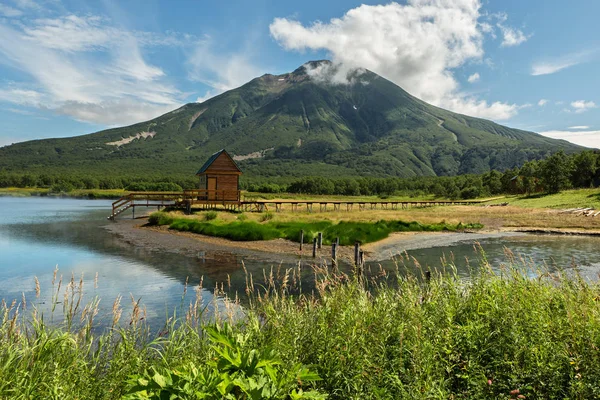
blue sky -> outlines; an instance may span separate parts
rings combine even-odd
[[[599,0],[560,1],[550,0],[416,0],[395,2],[323,1],[284,2],[280,1],[104,0],[0,0],[0,145],[39,138],[73,136],[150,119],[189,102],[201,101],[263,74],[290,72],[309,60],[328,58],[350,69],[362,67],[377,72],[423,100],[460,113],[491,119],[509,126],[529,130],[600,149],[600,37],[597,18],[600,13]]]

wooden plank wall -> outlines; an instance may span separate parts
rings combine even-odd
[[[240,174],[240,173],[235,164],[226,154],[223,153],[217,157],[214,161],[207,169],[205,172],[208,174],[217,173],[215,174],[224,173],[235,173]]]

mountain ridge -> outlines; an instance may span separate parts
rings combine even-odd
[[[480,173],[492,169],[504,170],[520,165],[529,160],[542,158],[561,149],[572,152],[584,149],[568,142],[545,137],[535,133],[511,128],[486,120],[455,113],[430,105],[411,95],[395,84],[369,70],[359,70],[342,77],[350,81],[343,84],[328,83],[328,79],[340,79],[334,65],[327,61],[321,60],[306,63],[292,72],[278,75],[264,74],[243,85],[200,103],[189,103],[149,121],[70,138],[46,139],[19,143],[0,148],[0,170],[50,171],[80,171],[93,174],[113,173],[118,174],[192,174],[210,154],[223,148],[238,158],[238,162],[248,175],[265,177],[314,175],[333,176],[386,176],[453,175],[465,173]]]

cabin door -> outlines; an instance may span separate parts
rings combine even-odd
[[[207,181],[208,196],[208,200],[215,200],[217,199],[217,195],[216,191],[217,187],[217,178],[213,178],[209,177]]]

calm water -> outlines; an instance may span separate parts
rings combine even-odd
[[[175,254],[163,254],[128,245],[101,227],[109,223],[106,219],[110,209],[110,201],[43,198],[22,198],[0,197],[0,298],[9,302],[16,298],[19,302],[24,295],[29,305],[34,304],[41,310],[48,312],[53,294],[58,286],[58,282],[52,285],[54,270],[58,268],[57,280],[63,275],[63,288],[73,274],[77,283],[83,275],[85,302],[97,297],[101,299],[99,318],[106,321],[110,318],[108,314],[116,297],[121,295],[124,308],[123,319],[131,308],[131,296],[145,304],[148,320],[164,322],[165,316],[188,306],[195,298],[194,290],[188,289],[186,298],[182,298],[187,277],[190,286],[197,285],[203,275],[205,288],[214,287],[214,281],[225,279],[211,260],[196,260]],[[210,290],[204,289],[202,295],[204,305],[219,303]],[[228,260],[230,268],[238,269],[241,261],[233,257]],[[40,281],[41,297],[35,298],[35,276]],[[63,289],[58,297],[62,301]]]
[[[215,303],[211,290],[217,282],[226,281],[229,274],[234,289],[243,294],[245,280],[240,257],[226,254],[214,259],[188,257],[176,254],[165,254],[123,243],[116,236],[101,228],[108,223],[106,219],[110,209],[110,201],[40,198],[22,198],[0,197],[0,299],[20,301],[24,294],[29,305],[34,304],[41,310],[47,310],[51,302],[53,270],[57,267],[64,281],[74,275],[77,283],[82,275],[87,300],[97,297],[101,299],[99,316],[106,321],[114,299],[119,295],[123,296],[122,304],[127,306],[131,295],[142,300],[150,320],[163,322],[166,315],[182,307],[186,308],[195,295],[193,290],[188,290],[187,297],[182,299],[186,277],[193,286],[204,276],[203,300],[205,304]],[[495,268],[506,261],[505,246],[516,255],[526,255],[527,261],[547,265],[551,268],[570,268],[576,264],[586,276],[595,279],[600,268],[600,238],[594,237],[526,235],[479,240]],[[465,236],[465,241],[446,246],[407,251],[409,255],[418,259],[421,264],[436,267],[440,265],[440,257],[454,258],[461,274],[468,275],[467,258],[472,266],[476,266],[478,257],[473,248],[473,241]],[[272,263],[245,260],[249,272],[262,276],[262,269],[271,267]],[[36,299],[34,277],[39,277],[43,295]],[[394,264],[389,261],[380,263],[385,269],[395,269]],[[311,271],[307,266],[304,273],[309,276]]]
[[[525,234],[521,235],[474,240],[464,240],[451,245],[406,251],[410,256],[416,258],[422,266],[439,267],[442,263],[442,258],[457,265],[458,273],[463,276],[468,276],[470,268],[476,268],[482,260],[481,251],[478,245],[482,248],[489,263],[497,270],[503,265],[512,264],[521,268],[534,269],[542,268],[551,272],[558,270],[576,270],[583,276],[589,279],[598,280],[600,271],[600,237],[568,235],[547,235]],[[392,262],[383,263],[387,268],[391,268]]]

